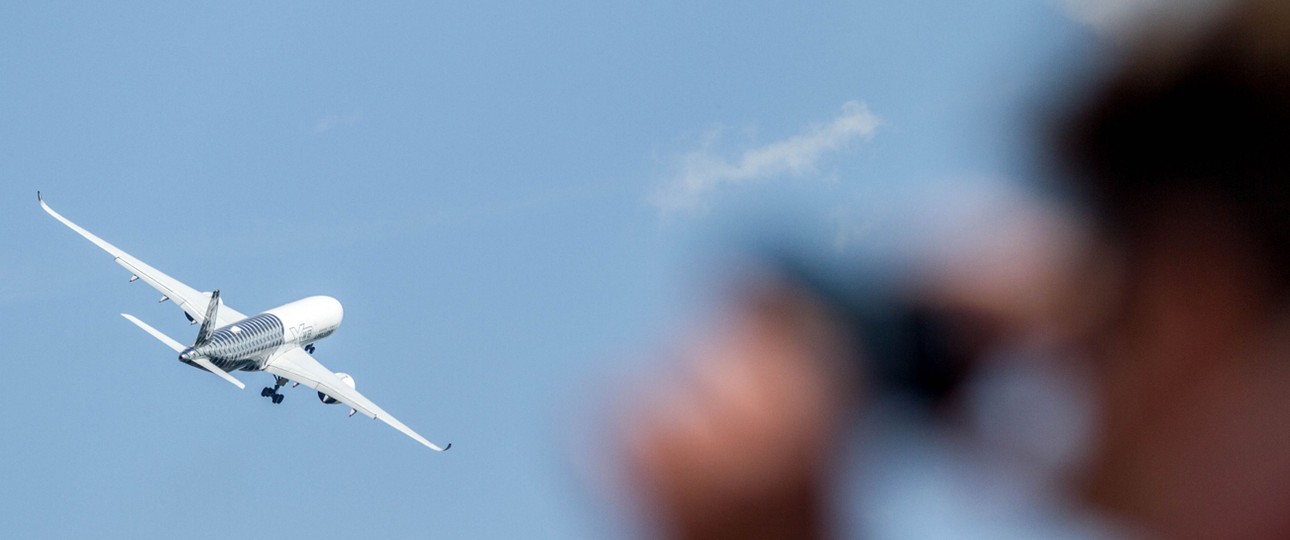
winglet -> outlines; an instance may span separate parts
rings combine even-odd
[[[42,192],[38,190],[37,195],[38,201],[41,207],[48,213],[54,214],[52,210],[46,202],[44,201]]]
[[[48,213],[55,216],[62,220],[61,216],[57,215],[47,203],[48,202],[44,201],[42,192],[38,190],[37,195],[38,201],[41,207]]]

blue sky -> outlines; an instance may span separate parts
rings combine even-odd
[[[1033,113],[1088,60],[1109,18],[1095,1],[963,0],[884,2],[661,2],[623,7],[604,3],[232,2],[194,8],[167,2],[125,4],[7,3],[0,8],[0,341],[7,407],[0,420],[0,537],[221,538],[266,533],[281,537],[474,538],[630,536],[631,524],[607,514],[580,461],[610,439],[600,414],[631,373],[647,370],[664,344],[698,319],[727,271],[721,262],[742,242],[773,235],[840,261],[899,237],[899,219],[926,191],[971,179],[1029,180]],[[317,348],[322,363],[355,376],[359,390],[433,441],[455,443],[452,452],[435,455],[382,424],[346,415],[298,389],[277,407],[256,395],[269,376],[243,373],[245,392],[177,363],[172,353],[116,315],[128,311],[184,342],[196,335],[180,314],[95,248],[38,210],[36,189],[63,215],[202,291],[219,288],[228,304],[250,314],[316,293],[334,296],[346,306],[345,324]]]

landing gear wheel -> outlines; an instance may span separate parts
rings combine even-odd
[[[274,404],[278,404],[282,402],[285,396],[281,394],[276,394],[272,396],[272,401]]]
[[[275,389],[270,387],[264,387],[261,392],[261,397],[268,397],[274,394]]]

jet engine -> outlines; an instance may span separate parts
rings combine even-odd
[[[335,375],[351,388],[356,388],[354,379],[346,373],[336,372]],[[318,393],[318,397],[323,404],[332,404],[339,403],[339,401],[331,397],[320,391]]]

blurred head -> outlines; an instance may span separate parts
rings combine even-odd
[[[1161,220],[1176,225],[1224,221],[1225,233],[1244,238],[1248,257],[1257,258],[1270,275],[1261,277],[1282,296],[1290,283],[1290,145],[1290,4],[1274,1],[1246,2],[1206,30],[1176,33],[1166,26],[1144,36],[1121,66],[1098,92],[1059,128],[1060,159],[1101,220],[1105,232],[1125,243],[1140,243],[1157,234]]]
[[[1203,31],[1181,35],[1163,29],[1142,39],[1106,83],[1058,127],[1059,158],[1098,221],[1107,262],[1119,269],[1119,285],[1111,313],[1088,339],[1100,354],[1102,436],[1086,490],[1092,501],[1166,536],[1261,537],[1290,535],[1290,522],[1284,511],[1290,499],[1290,379],[1290,346],[1283,307],[1290,288],[1290,3],[1260,0],[1244,3]]]

